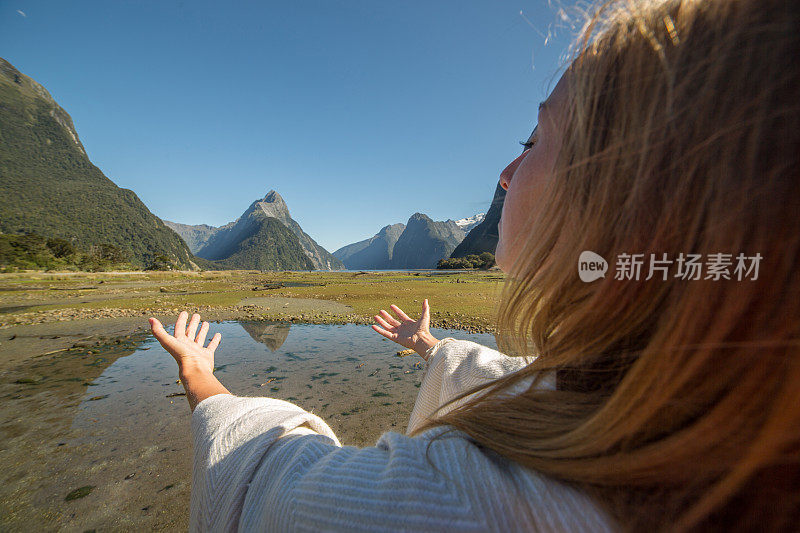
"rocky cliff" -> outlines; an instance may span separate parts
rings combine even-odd
[[[495,253],[498,240],[498,223],[501,217],[503,204],[506,192],[498,183],[490,206],[483,220],[470,231],[463,240],[452,252],[451,257],[464,257],[471,254],[478,255],[483,252]]]

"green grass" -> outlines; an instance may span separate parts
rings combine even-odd
[[[388,310],[391,304],[397,305],[409,315],[419,314],[425,297],[429,300],[433,318],[446,319],[448,313],[455,317],[479,319],[483,321],[494,321],[503,278],[494,273],[475,272],[432,276],[415,276],[411,274],[368,274],[354,280],[351,273],[343,273],[338,276],[327,274],[328,284],[324,286],[285,288],[275,292],[284,296],[322,299],[335,301],[352,307],[356,313],[366,315],[376,314],[380,309]],[[456,279],[466,281],[456,284]]]
[[[456,274],[372,273],[362,275],[350,272],[272,273],[262,274],[250,271],[227,271],[225,272],[145,272],[64,274],[60,273],[0,274],[0,306],[22,303],[35,306],[19,312],[77,309],[85,310],[114,309],[134,310],[151,309],[233,308],[247,298],[266,296],[326,300],[340,303],[353,309],[345,315],[349,321],[355,316],[367,320],[392,304],[398,305],[413,317],[419,316],[424,298],[429,299],[432,311],[432,325],[443,327],[488,327],[493,326],[503,280],[502,273],[477,271]],[[250,310],[261,316],[278,316],[287,320],[289,313],[279,308]],[[309,286],[259,290],[252,290],[270,283],[305,283]],[[315,313],[313,309],[297,313],[298,317]],[[26,290],[32,286],[49,288],[45,290]]]

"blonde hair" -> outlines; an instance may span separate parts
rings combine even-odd
[[[415,433],[443,423],[466,432],[479,444],[521,464],[585,489],[628,530],[689,530],[706,528],[788,530],[800,529],[800,261],[800,105],[798,65],[800,45],[798,8],[787,1],[728,0],[684,1],[608,2],[587,23],[567,74],[568,90],[562,145],[553,175],[524,235],[524,250],[505,288],[499,316],[499,347],[508,354],[539,356],[525,369],[483,387],[485,395],[435,419]],[[577,275],[578,254],[591,249],[611,262],[621,253],[676,257],[681,253],[709,254],[762,255],[758,278],[685,280],[675,277],[632,280],[614,279],[613,266],[604,279],[584,284]],[[555,392],[533,387],[512,399],[499,393],[528,376],[542,377],[547,370],[557,372]]]

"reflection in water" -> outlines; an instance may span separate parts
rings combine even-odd
[[[174,361],[151,336],[134,350],[104,351],[100,354],[59,354],[33,359],[0,379],[1,412],[0,431],[0,524],[0,530],[185,530],[188,524],[188,504],[191,485],[191,462],[190,413],[178,377]],[[223,340],[216,353],[217,377],[234,394],[242,396],[268,396],[290,401],[324,418],[344,444],[372,445],[384,431],[404,432],[424,371],[414,365],[422,359],[396,356],[397,345],[380,337],[366,325],[301,325],[226,322],[212,325],[211,333],[222,332]],[[494,337],[447,330],[432,330],[434,336],[468,339],[494,348]],[[67,494],[84,487],[94,488],[79,500],[65,501]]]
[[[284,343],[289,335],[290,327],[290,323],[274,323],[254,321],[239,321],[239,323],[250,336],[255,341],[265,345],[273,352],[279,349]]]

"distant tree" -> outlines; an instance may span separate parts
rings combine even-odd
[[[22,251],[33,253],[41,253],[47,251],[46,243],[46,239],[39,235],[32,233],[21,235],[16,239],[17,247]]]
[[[100,263],[117,264],[126,262],[128,259],[127,253],[113,244],[104,243],[93,247],[92,247],[90,251],[94,259]]]
[[[0,269],[11,271],[18,269],[51,270],[74,270],[97,271],[110,267],[127,269],[131,266],[127,261],[128,253],[112,245],[101,245],[93,247],[88,253],[66,239],[58,238],[47,238],[31,233],[20,235],[0,233]]]
[[[488,269],[495,265],[495,257],[489,252],[485,252],[479,255],[471,254],[464,257],[442,259],[437,264],[437,269]]]
[[[492,267],[496,264],[494,255],[490,252],[487,251],[480,254],[479,257],[483,263],[479,268],[484,269],[482,270],[487,270]]]
[[[157,271],[173,270],[174,266],[173,262],[165,255],[156,255],[153,260],[151,264],[146,267],[146,270],[159,270]]]
[[[68,240],[60,238],[49,238],[46,242],[46,246],[56,258],[65,258],[74,255],[77,251],[76,247]]]

